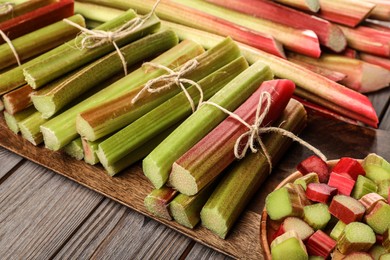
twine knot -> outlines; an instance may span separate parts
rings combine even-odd
[[[3,15],[7,14],[13,11],[15,4],[10,2],[7,2],[0,4],[0,14]]]
[[[167,67],[162,65],[149,62],[144,63],[143,66],[149,66],[157,69],[161,69],[166,70],[168,74],[160,76],[154,79],[148,81],[132,100],[131,103],[133,104],[139,100],[143,96],[145,92],[153,93],[160,92],[166,89],[169,89],[173,85],[179,86],[185,94],[191,106],[193,113],[203,102],[203,92],[201,86],[196,82],[192,80],[184,78],[185,74],[186,74],[196,69],[199,63],[196,59],[188,60],[177,72]],[[186,83],[191,84],[197,88],[200,94],[199,102],[197,108],[196,108],[193,100],[188,91],[184,85]],[[159,85],[164,84],[161,86]]]

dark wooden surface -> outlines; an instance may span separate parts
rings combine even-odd
[[[253,258],[258,255],[253,252],[257,247],[260,220],[258,216],[262,209],[265,195],[275,187],[279,181],[292,172],[297,162],[311,153],[294,144],[248,207],[243,222],[237,225],[226,241],[222,241],[201,228],[193,232],[166,222],[160,223],[147,216],[141,205],[144,195],[150,191],[151,187],[146,186],[139,193],[138,198],[133,201],[128,200],[129,193],[134,193],[134,189],[140,189],[140,183],[126,183],[122,186],[127,174],[134,174],[133,179],[143,178],[138,165],[130,172],[110,180],[95,167],[78,168],[79,164],[60,153],[46,153],[42,148],[32,149],[29,144],[21,142],[19,138],[11,137],[1,121],[0,128],[0,145],[9,149],[0,148],[0,259],[46,259],[50,258],[63,259],[84,259],[88,258],[107,259],[223,259],[229,257],[197,242],[207,243],[213,241],[211,246],[218,247],[219,243],[225,246],[230,255],[240,252],[242,258]],[[376,152],[390,160],[390,118],[389,99],[390,89],[369,95],[381,119],[379,131],[362,127],[350,126],[337,121],[311,116],[309,124],[302,134],[303,138],[318,147],[331,159],[347,156],[361,158],[370,152]],[[66,178],[14,153],[21,153],[41,164],[38,158],[44,158],[48,168],[68,173]],[[251,237],[250,241],[242,241],[239,248],[230,248],[241,241],[234,241],[240,237],[241,230],[248,232],[245,237]],[[84,168],[96,173],[97,178],[87,174]],[[132,210],[123,204],[137,209]]]

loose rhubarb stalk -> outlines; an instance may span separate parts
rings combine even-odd
[[[304,30],[311,30],[315,32],[321,44],[336,52],[341,52],[346,46],[346,40],[341,30],[336,26],[325,20],[287,7],[270,1],[246,0],[207,0],[207,2],[214,3],[246,14],[265,19],[291,27]]]
[[[107,101],[108,99],[115,98],[156,77],[161,75],[165,72],[161,70],[156,70],[147,72],[142,67],[131,73],[127,76],[119,80],[108,87],[61,114],[53,118],[46,124],[42,126],[42,131],[45,138],[45,144],[49,149],[58,150],[77,137],[75,121],[78,113]],[[200,47],[200,45],[186,41],[164,53],[152,61],[152,62],[173,68],[198,55]],[[177,37],[166,37],[157,42],[137,49],[133,55],[139,55],[152,56],[174,46],[178,41]]]
[[[170,185],[182,193],[190,196],[195,194],[212,181],[231,163],[235,160],[234,146],[237,140],[241,135],[248,131],[247,127],[233,118],[228,117],[212,131],[201,140],[177,160],[173,164],[169,179]],[[255,121],[257,106],[259,99],[263,92],[268,92],[271,96],[271,105],[267,114],[261,126],[265,126],[273,123],[281,114],[292,96],[295,87],[294,83],[288,80],[276,80],[264,82],[255,93],[236,110],[233,113],[237,115],[250,125],[253,125]],[[265,99],[262,104],[262,108],[261,113],[264,113],[266,103]]]
[[[320,5],[319,0],[275,0],[275,1],[280,3],[286,5],[299,9],[304,11],[317,12],[320,10]]]
[[[74,158],[77,160],[81,160],[84,158],[84,154],[82,142],[80,137],[74,140],[66,146],[63,149],[65,153]]]
[[[184,5],[209,14],[230,21],[234,23],[251,29],[252,30],[268,34],[272,36],[283,44],[285,48],[305,55],[317,58],[320,56],[321,52],[317,36],[314,32],[307,30],[295,29],[285,25],[267,20],[258,18],[244,14],[198,0],[188,1],[184,1],[173,0],[173,2],[180,3]]]
[[[9,114],[14,114],[23,110],[32,105],[30,94],[31,94],[33,90],[29,85],[25,85],[25,86],[19,88],[8,93],[3,96],[3,100],[4,106],[6,110]]]
[[[319,16],[327,20],[352,27],[356,26],[366,18],[368,17],[375,6],[375,4],[363,1],[357,0],[320,0],[320,10],[318,13]]]
[[[73,73],[61,79],[50,84],[41,90],[39,90],[32,95],[32,100],[35,106],[42,114],[44,118],[49,118],[82,94],[100,84],[110,78],[123,71],[123,67],[122,63],[118,58],[118,53],[115,51]],[[176,36],[172,31],[167,30],[144,37],[136,41],[121,48],[120,50],[128,66],[144,60],[150,55],[149,51],[145,51],[147,47],[158,46],[162,52],[164,49],[163,45],[156,45],[165,39],[172,38],[173,40]],[[137,56],[134,52],[138,50],[145,50],[138,52]]]
[[[177,94],[181,91],[179,86],[173,85],[168,89],[154,93],[147,93],[134,103],[132,101],[144,86],[140,86],[127,94],[100,105],[88,110],[82,112],[76,119],[76,126],[79,134],[89,140],[96,140],[124,127]],[[229,37],[211,49],[196,58],[198,64],[194,70],[182,76],[183,78],[198,81],[229,63],[237,58],[241,55],[238,47]],[[176,69],[181,70],[180,67]]]
[[[173,163],[182,155],[201,139],[224,119],[226,118],[226,114],[215,107],[209,106],[203,106],[190,117],[182,124],[166,139],[143,160],[143,169],[145,174],[156,187],[161,187],[166,182]],[[273,76],[268,67],[259,62],[254,64],[231,81],[222,89],[215,94],[209,101],[213,102],[230,110],[234,110],[256,90],[262,81],[271,79]]]
[[[185,94],[182,92],[175,96],[149,112],[115,134],[100,144],[98,154],[100,162],[104,165],[110,165],[121,159],[127,154],[140,146],[148,140],[155,136],[168,127],[188,117],[192,111],[191,107]],[[198,82],[203,91],[204,99],[208,99],[221,89],[232,80],[241,72],[246,69],[248,65],[243,57],[241,57],[211,74]],[[199,91],[194,85],[186,89],[196,104],[199,100]]]
[[[30,142],[36,146],[43,142],[43,138],[42,134],[40,130],[40,126],[46,122],[48,120],[43,118],[40,112],[36,112],[31,115],[19,123],[20,132],[21,132],[23,137]]]
[[[73,15],[74,0],[58,0],[60,1],[55,1],[51,4],[42,7],[4,22],[0,23],[0,30],[7,34],[10,39],[14,39],[32,31],[34,31],[48,25],[61,20],[65,18]],[[2,43],[5,41],[1,40],[0,42]]]
[[[202,224],[217,234],[221,237],[225,237],[231,229],[238,218],[252,197],[257,191],[269,174],[269,165],[265,156],[261,153],[250,153],[243,159],[235,164],[225,175],[201,211],[201,216]],[[306,112],[301,104],[295,100],[291,100],[282,115],[275,125],[279,125],[279,123],[284,122],[280,126],[286,130],[298,134],[304,127],[306,123]],[[276,164],[291,144],[291,140],[278,134],[270,134],[264,139],[267,150],[271,157],[273,164]]]
[[[19,126],[18,124],[25,119],[37,111],[36,110],[34,107],[30,107],[26,109],[15,114],[10,114],[6,111],[4,111],[4,118],[9,129],[16,134],[20,131]]]
[[[154,215],[160,218],[163,218],[168,220],[172,220],[172,217],[169,211],[168,205],[179,193],[179,192],[169,187],[164,186],[163,188],[153,190],[151,193],[146,196],[144,200],[144,204],[147,210]]]
[[[325,68],[324,67],[320,67],[312,64],[303,62],[295,61],[294,63],[298,64],[303,67],[311,71],[329,79],[336,82],[339,82],[346,79],[347,75],[343,73]]]
[[[116,49],[113,44],[109,43],[91,49],[76,47],[80,46],[83,36],[79,36],[75,40],[73,44],[69,44],[68,47],[61,52],[46,59],[38,63],[25,68],[23,71],[25,78],[29,85],[34,89],[40,88],[45,84],[81,66],[97,59]],[[155,16],[152,16],[137,29],[114,42],[120,47],[151,33],[158,29],[160,25],[159,19]],[[130,10],[119,17],[101,26],[103,30],[111,30],[120,25],[135,17],[134,11]]]
[[[390,60],[387,58],[377,56],[365,53],[360,53],[359,55],[360,59],[366,62],[376,65],[380,66],[390,71]]]
[[[390,32],[381,31],[376,29],[365,26],[359,26],[355,28],[351,28],[343,26],[339,26],[347,38],[348,44],[350,47],[360,51],[375,55],[386,57],[390,57],[390,43],[389,45],[390,37]]]
[[[11,41],[14,48],[21,62],[25,60],[38,55],[56,47],[75,37],[80,30],[62,21],[60,21],[24,35]],[[0,69],[6,68],[17,63],[15,55],[8,44],[5,43],[0,46],[0,51],[2,54],[0,57]],[[81,26],[85,26],[85,22],[83,16],[78,15],[67,18]]]
[[[317,66],[336,71],[338,71],[348,76],[339,82],[350,88],[363,93],[375,91],[388,86],[390,83],[390,71],[381,67],[355,59],[350,58],[343,56],[328,54],[323,54],[320,59],[315,59],[297,54],[289,53],[287,58],[291,61],[298,64],[304,63],[308,63],[314,66]]]
[[[23,69],[48,57],[52,55],[57,52],[59,52],[68,45],[60,45],[60,46],[37,57],[36,58],[22,64],[22,65],[8,71],[7,71],[0,75],[0,95],[8,92],[26,83],[23,73]],[[64,36],[64,39],[61,38],[58,30],[64,27],[63,30],[69,30],[69,25],[68,24],[66,28],[64,22],[60,22],[55,24],[56,25],[49,26],[40,30],[40,34],[48,28],[51,28],[46,36],[48,41],[58,42],[56,44],[62,43],[67,40],[69,36]],[[13,42],[17,41],[17,45],[21,48],[24,46],[34,46],[33,42],[30,42],[30,37],[31,36],[27,35],[14,40]],[[67,18],[81,26],[85,26],[85,22],[83,18],[77,15]],[[5,54],[9,52],[9,46],[2,45],[7,51],[4,50],[5,55],[13,62],[15,61],[15,56],[11,56]],[[24,38],[22,37],[27,37],[25,41],[18,43],[19,39]],[[73,33],[74,31],[79,32],[73,28],[71,30]],[[53,32],[53,27],[58,29]],[[30,53],[34,51],[29,48]],[[45,37],[42,34],[40,38]],[[35,52],[40,50],[38,48]],[[51,38],[54,35],[55,38]],[[44,43],[47,44],[47,42]]]
[[[239,44],[243,54],[251,64],[257,61],[261,61],[268,64],[277,77],[293,80],[297,86],[295,94],[325,108],[333,113],[338,114],[340,119],[346,118],[348,122],[355,120],[373,127],[377,127],[378,119],[375,110],[367,97],[349,89],[328,79],[310,71],[300,66],[283,59],[279,58],[243,44]],[[172,28],[178,35],[180,39],[191,39],[202,44],[205,48],[209,48],[220,41],[222,37],[205,32],[179,25],[165,22],[164,27]]]
[[[87,19],[97,21],[106,22],[110,20],[114,19],[122,14],[123,12],[122,10],[106,7],[101,5],[86,3],[79,2],[75,2],[75,13],[81,14],[82,15]],[[104,20],[101,19],[103,18]]]
[[[369,17],[374,19],[386,21],[390,21],[390,2],[386,0],[366,0],[364,1],[369,2],[375,4],[375,6]]]
[[[183,194],[179,194],[169,205],[169,210],[172,216],[176,222],[186,227],[193,229],[200,221],[200,212],[212,193],[217,183],[211,183],[208,185],[197,194],[193,196],[188,196]]]
[[[181,4],[174,3],[170,1],[163,1],[165,2],[160,2],[156,10],[156,14],[162,19],[186,25],[213,33],[224,36],[230,36],[235,40],[249,45],[280,57],[285,57],[283,50],[283,46],[271,36],[251,30],[235,24],[231,22],[185,6]],[[150,12],[156,2],[153,0],[143,0],[125,1],[121,0],[109,1],[108,0],[100,1],[87,0],[86,2],[98,3],[115,8],[127,10],[127,9],[132,8],[143,14]]]
[[[11,12],[5,13],[0,15],[0,22],[4,22],[5,21],[19,16],[35,10],[44,6],[51,4],[55,2],[55,0],[31,0],[18,4],[14,4],[13,8]]]

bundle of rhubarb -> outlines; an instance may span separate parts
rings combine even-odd
[[[238,42],[244,55],[250,63],[261,61],[269,65],[276,76],[292,80],[297,86],[295,93],[307,107],[349,123],[364,124],[375,127],[378,122],[376,114],[367,98],[356,92],[371,92],[390,85],[389,55],[390,34],[386,24],[372,22],[378,20],[366,20],[367,17],[374,19],[390,20],[390,4],[384,1],[360,0],[337,1],[329,0],[296,1],[286,1],[250,0],[241,1],[235,0],[224,1],[214,0],[203,1],[199,0],[186,1],[162,0],[155,10],[157,15],[164,20],[162,26],[173,29],[181,39],[191,39],[208,48],[220,41],[222,36],[230,36]],[[154,0],[111,1],[99,0],[78,0],[76,4],[77,10],[95,22],[105,21],[106,18],[93,12],[95,8],[117,16],[119,10],[133,8],[141,13],[148,13],[155,4]],[[361,60],[351,55],[359,52]],[[288,49],[287,54],[282,47]]]
[[[265,219],[268,213],[269,220],[264,220],[270,241],[264,241],[265,252],[274,259],[292,259],[291,255],[295,255],[297,259],[307,259],[312,256],[337,259],[387,259],[390,255],[390,164],[383,158],[375,154],[369,154],[364,160],[360,161],[346,157],[341,159],[330,169],[326,162],[315,156],[310,157],[300,163],[297,168],[302,176],[269,194],[266,199],[266,213],[262,215]],[[269,249],[267,244],[272,241]]]

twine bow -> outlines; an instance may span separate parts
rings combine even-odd
[[[1,30],[0,29],[0,34],[3,39],[9,46],[14,55],[17,62],[20,67],[21,63],[21,62],[18,54],[14,46],[11,41],[5,33]]]
[[[77,47],[81,49],[91,49],[96,48],[108,43],[112,43],[115,48],[122,63],[124,70],[126,76],[128,72],[127,69],[127,63],[124,56],[115,41],[120,39],[132,33],[141,27],[147,20],[151,18],[155,11],[158,5],[161,0],[158,0],[153,7],[151,11],[147,14],[143,16],[138,16],[131,20],[127,22],[117,29],[113,31],[94,30],[90,30],[79,25],[67,19],[64,19],[65,22],[77,28],[82,32],[80,35],[82,39]]]
[[[203,104],[208,104],[218,108],[219,109],[244,125],[248,128],[248,131],[242,134],[237,140],[234,147],[234,153],[236,158],[240,159],[244,158],[249,148],[252,153],[257,153],[259,149],[255,146],[257,142],[259,144],[260,148],[267,160],[270,166],[270,173],[272,170],[272,164],[271,157],[268,152],[266,147],[260,136],[265,133],[275,132],[290,138],[294,141],[296,141],[313,152],[321,158],[326,161],[327,159],[318,149],[308,143],[292,133],[286,130],[279,127],[268,127],[270,126],[263,127],[261,126],[264,120],[270,109],[271,105],[271,97],[270,93],[266,92],[262,92],[260,96],[258,105],[257,107],[255,121],[253,125],[249,124],[238,115],[222,107],[215,103],[211,102],[203,102]],[[247,141],[241,151],[240,150],[241,142],[245,139],[243,138],[247,138]],[[265,103],[264,110],[263,107],[263,103]]]
[[[7,14],[13,11],[14,7],[15,4],[10,2],[6,2],[1,4],[0,5],[0,14],[3,15]]]
[[[198,66],[199,62],[194,59],[188,61],[183,65],[179,71],[175,71],[165,66],[148,62],[143,64],[145,66],[150,66],[158,69],[162,69],[168,72],[168,75],[163,75],[154,79],[148,81],[142,89],[137,94],[132,100],[132,105],[136,102],[143,96],[145,92],[153,93],[160,92],[166,89],[169,89],[174,84],[180,87],[185,94],[191,106],[193,112],[196,110],[194,102],[188,91],[184,85],[186,83],[193,85],[199,90],[200,96],[199,102],[197,107],[198,109],[203,102],[203,92],[201,86],[196,82],[192,80],[184,78],[184,75],[194,70]],[[158,85],[162,83],[163,85],[159,87],[154,87]]]

